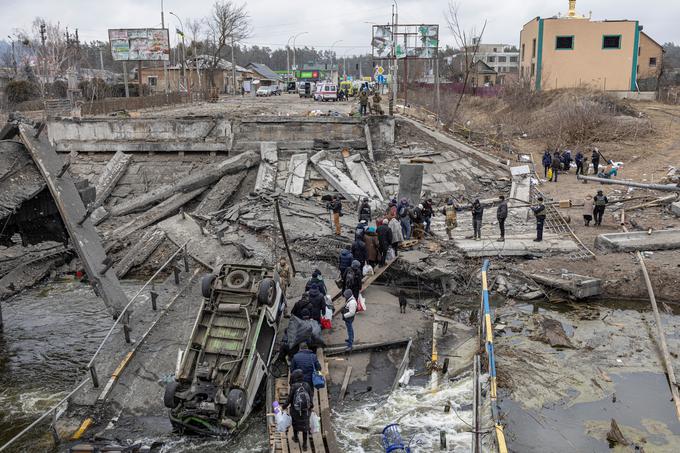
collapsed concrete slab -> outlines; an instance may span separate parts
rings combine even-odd
[[[680,230],[674,229],[672,230],[666,230],[654,231],[650,233],[642,231],[640,232],[616,233],[602,234],[595,239],[595,246],[599,248],[617,252],[649,251],[660,250],[671,250],[680,248]]]
[[[215,165],[209,165],[198,171],[192,173],[185,178],[170,184],[166,184],[155,189],[141,196],[126,202],[121,203],[111,208],[110,213],[113,216],[119,216],[141,210],[146,207],[153,204],[166,199],[180,192],[189,192],[199,188],[204,187],[217,181],[225,175],[236,173],[249,168],[259,162],[259,155],[252,152],[247,152],[222,161]]]
[[[530,275],[533,280],[544,285],[562,290],[566,292],[575,299],[583,299],[589,297],[600,295],[602,291],[602,279],[570,273],[555,275],[540,273],[534,273]]]
[[[291,156],[288,169],[288,176],[286,183],[285,191],[292,194],[301,195],[304,189],[305,178],[307,169],[308,160],[308,155],[305,153],[299,153]]]
[[[418,204],[420,201],[422,192],[424,168],[422,164],[400,164],[399,185],[399,190],[398,199],[406,198],[412,204]]]
[[[511,167],[512,183],[508,203],[509,207],[516,208],[510,210],[510,214],[517,221],[525,220],[529,217],[530,207],[522,208],[523,205],[531,203],[531,185],[532,183],[531,172],[528,166],[518,166],[516,167]]]
[[[361,198],[368,197],[368,194],[353,182],[349,177],[336,167],[334,163],[328,159],[326,151],[320,151],[311,157],[311,161],[318,172],[339,192],[348,200],[355,202]]]
[[[343,150],[343,155],[345,164],[353,181],[372,198],[384,201],[384,198],[366,165],[359,153],[351,154],[347,151]]]
[[[278,151],[276,142],[262,142],[260,146],[260,162],[256,179],[255,188],[255,192],[259,192],[263,191],[272,192],[276,191],[276,182],[278,170]]]
[[[132,247],[114,267],[117,277],[122,278],[129,272],[132,267],[143,264],[160,245],[165,239],[166,235],[164,231],[157,229],[151,229],[144,234],[135,247]]]
[[[100,176],[95,187],[96,191],[95,206],[102,206],[106,200],[114,189],[117,183],[127,170],[131,156],[118,150],[107,164],[103,172]]]
[[[238,189],[248,173],[248,170],[244,170],[237,173],[225,175],[210,190],[193,212],[193,214],[205,217],[209,216],[215,212],[219,211],[222,207],[234,194]]]
[[[544,235],[544,240],[541,242],[533,242],[533,236],[521,237],[506,238],[505,242],[497,242],[495,238],[476,241],[472,239],[454,239],[454,246],[462,251],[467,257],[522,256],[545,256],[566,253],[572,253],[578,251],[578,246],[574,241],[570,240],[561,239],[557,236],[549,235]]]
[[[675,202],[670,205],[670,209],[673,214],[679,217],[680,217],[680,201],[676,202]]]

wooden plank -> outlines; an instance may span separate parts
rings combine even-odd
[[[352,366],[348,365],[344,376],[342,385],[341,387],[340,396],[339,396],[341,401],[344,400],[348,385],[352,370]]]
[[[319,389],[318,393],[319,399],[319,405],[321,424],[321,430],[323,438],[324,439],[327,453],[339,453],[343,452],[338,443],[333,428],[331,419],[330,406],[328,394],[328,385],[322,389]],[[322,367],[322,372],[327,379],[328,384],[330,374],[328,368],[328,363],[325,359],[324,351],[320,348],[317,351],[317,357]]]
[[[412,340],[410,337],[402,360],[398,368],[396,376],[392,387],[392,391],[395,391],[398,385],[398,383],[405,370],[408,365],[409,361],[410,351],[412,344]]]
[[[118,278],[122,278],[129,272],[132,267],[139,265],[145,262],[149,257],[160,245],[166,239],[166,234],[164,231],[157,229],[152,229],[144,234],[136,246],[132,247],[114,267],[114,269]]]
[[[114,189],[118,182],[127,170],[131,157],[131,156],[118,150],[108,162],[95,187],[96,191],[95,206],[102,206]]]
[[[408,343],[411,340],[407,338],[403,339],[383,342],[363,343],[354,344],[352,350],[353,353],[383,349],[388,349],[402,346]],[[324,351],[325,355],[329,357],[341,354],[345,352],[347,348],[343,345],[337,346],[326,347]]]
[[[397,258],[387,261],[385,266],[380,267],[375,270],[373,275],[365,276],[363,280],[361,290],[363,291],[374,282],[395,262]],[[342,289],[334,289],[331,296],[333,301],[335,301],[341,297],[342,297]],[[336,308],[334,312],[334,316],[338,315],[342,309],[344,305],[340,304],[342,305]],[[334,287],[337,285],[333,285]]]
[[[100,239],[99,235],[94,226],[87,216],[87,210],[83,203],[79,193],[69,172],[65,170],[59,178],[63,168],[63,161],[50,144],[44,140],[37,139],[34,135],[36,131],[26,125],[19,125],[20,133],[22,140],[44,178],[61,215],[62,220],[70,236],[72,245],[80,257],[90,281],[112,314],[117,315],[127,305],[128,299],[122,289],[113,269],[106,267],[107,256]]]

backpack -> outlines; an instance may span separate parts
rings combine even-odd
[[[309,410],[311,406],[311,400],[309,395],[303,385],[299,385],[295,391],[293,403],[293,407],[301,416]]]
[[[399,208],[399,212],[398,213],[400,217],[405,217],[407,214],[407,210],[406,206],[403,206]]]

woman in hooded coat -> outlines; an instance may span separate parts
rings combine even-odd
[[[380,260],[380,246],[378,236],[376,232],[376,227],[370,226],[364,236],[364,241],[366,245],[367,255],[367,260],[370,265],[375,267]]]
[[[307,450],[308,435],[310,431],[310,425],[309,421],[313,406],[312,397],[312,390],[308,383],[304,382],[304,374],[302,370],[297,369],[292,372],[289,392],[287,400],[282,407],[284,410],[290,407],[289,413],[292,419],[293,441],[299,443],[298,433],[301,432],[303,437],[303,443],[302,447],[303,451]],[[295,407],[296,396],[300,392],[306,392],[307,396],[306,400],[308,404],[306,408],[299,407]]]

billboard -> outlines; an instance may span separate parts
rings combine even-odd
[[[373,25],[372,51],[374,59],[389,59],[394,58],[401,59],[405,58],[414,59],[428,59],[435,58],[439,42],[439,26],[434,24],[427,24],[407,25],[399,24],[395,26],[385,25]]]
[[[112,56],[115,61],[168,61],[170,53],[169,34],[167,29],[158,29],[144,28],[142,29],[109,29],[108,31],[111,48]]]

